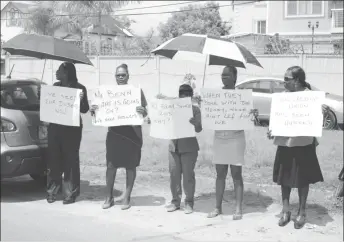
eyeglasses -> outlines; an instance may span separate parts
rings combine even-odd
[[[120,77],[124,78],[128,75],[126,74],[116,74],[116,77]]]
[[[288,82],[294,80],[294,78],[290,77],[284,77],[284,82]]]

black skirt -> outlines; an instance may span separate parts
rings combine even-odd
[[[110,127],[106,139],[106,154],[107,166],[110,162],[114,168],[120,168],[133,169],[140,165],[141,156],[142,138],[141,127],[126,126]]]
[[[277,184],[293,188],[301,188],[310,184],[324,181],[316,153],[316,147],[314,143],[313,144],[305,146],[292,147],[278,146],[276,153],[275,161],[273,169],[273,181]]]

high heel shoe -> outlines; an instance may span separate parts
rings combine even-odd
[[[300,229],[305,225],[306,221],[306,215],[302,214],[303,215],[298,215],[295,220],[294,223],[294,228],[296,229]]]
[[[102,206],[103,209],[107,209],[113,206],[114,206],[114,198],[107,198]]]
[[[290,211],[288,212],[284,212],[278,223],[279,226],[283,227],[289,223],[290,221],[291,216],[291,212]]]

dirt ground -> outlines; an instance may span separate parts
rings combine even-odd
[[[202,187],[202,192],[196,193],[195,210],[194,214],[186,215],[181,211],[167,214],[165,207],[170,201],[169,180],[167,175],[140,171],[134,188],[132,200],[132,207],[126,211],[121,211],[119,207],[122,192],[125,185],[125,172],[120,169],[115,186],[118,203],[109,210],[102,210],[101,206],[105,196],[105,168],[97,166],[82,166],[82,172],[81,195],[75,204],[66,207],[58,204],[49,205],[45,201],[45,193],[43,188],[33,184],[28,178],[21,178],[17,181],[8,181],[2,183],[1,200],[2,209],[6,209],[7,204],[19,204],[28,212],[32,206],[37,206],[43,214],[53,209],[56,214],[67,215],[72,219],[87,216],[87,221],[92,224],[93,219],[99,223],[106,223],[110,221],[127,227],[124,234],[135,228],[145,231],[133,239],[120,241],[205,241],[213,242],[218,241],[332,241],[343,241],[343,213],[338,209],[330,210],[321,205],[331,196],[331,192],[318,194],[318,190],[310,189],[310,200],[307,211],[307,223],[303,229],[295,230],[292,222],[282,228],[277,225],[278,218],[281,208],[278,197],[272,194],[278,194],[276,186],[260,186],[255,184],[245,183],[244,206],[244,215],[241,221],[232,221],[232,215],[234,208],[234,195],[232,191],[232,183],[229,178],[223,206],[224,215],[211,219],[206,218],[207,213],[211,211],[215,203],[213,191],[215,181],[211,178],[197,177],[197,186]],[[297,192],[293,191],[291,200],[294,216],[297,209]],[[82,237],[76,237],[80,241],[88,241],[87,233],[95,233],[91,231],[85,231]],[[6,223],[2,215],[2,226]],[[25,226],[30,230],[31,223]],[[40,215],[32,214],[33,218]],[[41,226],[46,221],[40,221]]]

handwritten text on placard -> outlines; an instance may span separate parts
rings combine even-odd
[[[40,110],[40,120],[45,122],[59,124],[69,126],[80,126],[80,89],[69,88],[65,87],[55,86],[41,85]]]
[[[193,116],[192,105],[191,98],[181,98],[179,99],[172,99],[168,100],[160,99],[154,99],[149,102],[149,114],[151,121],[150,132],[150,136],[157,138],[166,139],[176,139],[188,137],[195,137],[195,132],[194,127],[189,121]]]
[[[270,119],[270,130],[272,131],[272,135],[277,136],[285,136],[289,137],[302,136],[309,136],[322,137],[322,130],[323,118],[321,106],[325,97],[325,93],[320,91],[304,91],[306,92],[280,93],[273,94],[272,99]]]
[[[203,88],[201,91],[201,95],[202,101],[201,105],[202,115],[202,121],[204,129],[219,130],[236,130],[253,129],[252,115],[250,113],[253,107],[252,90],[234,90],[214,89]]]
[[[140,88],[137,88],[130,85],[121,85],[117,86],[113,85],[108,86],[101,86],[92,90],[90,93],[91,95],[90,99],[92,105],[98,105],[98,110],[96,110],[95,115],[92,121],[94,125],[101,126],[111,126],[134,125],[143,125],[143,116],[136,112],[136,107],[141,106],[141,92]]]

